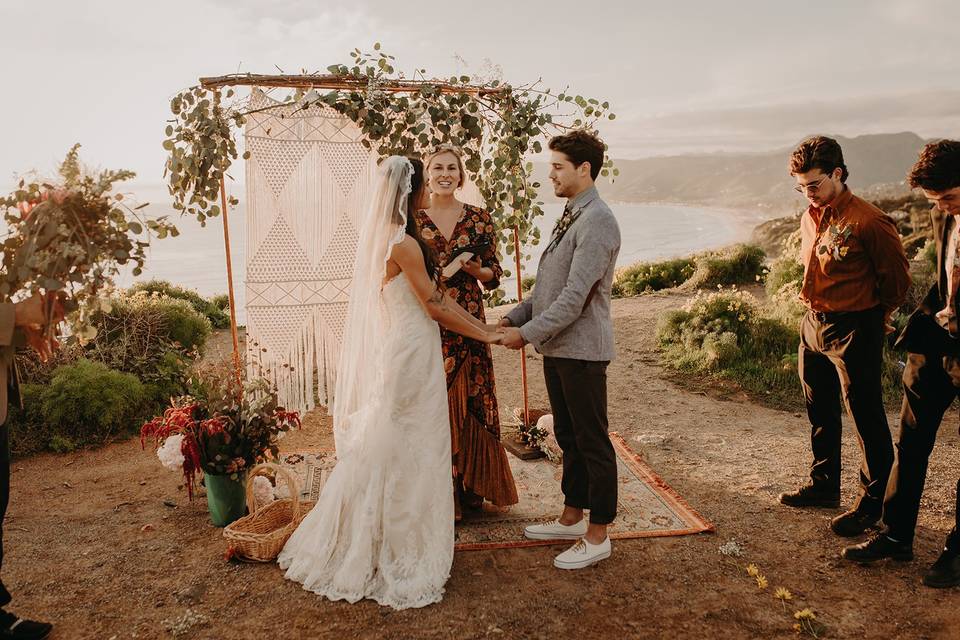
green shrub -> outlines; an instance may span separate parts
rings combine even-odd
[[[193,309],[186,301],[139,293],[117,296],[111,300],[112,306],[108,312],[99,311],[94,320],[99,333],[87,347],[86,354],[88,359],[106,364],[109,368],[136,375],[147,387],[153,411],[166,404],[170,396],[185,393],[189,365],[202,350],[212,330],[208,320]]]
[[[49,428],[44,421],[41,412],[41,395],[45,387],[38,384],[22,383],[20,387],[20,395],[23,406],[22,410],[17,402],[11,401],[8,406],[8,412],[6,424],[8,428],[10,450],[13,455],[24,455],[46,450],[50,448],[52,438],[56,435],[55,431]]]
[[[696,295],[683,309],[664,314],[658,326],[657,336],[667,366],[679,371],[723,378],[734,382],[747,391],[767,396],[774,395],[780,402],[794,402],[799,392],[795,362],[799,336],[796,328],[766,314],[754,297],[742,292],[728,290]]]
[[[617,271],[614,283],[614,291],[617,296],[633,296],[649,291],[654,291],[678,286],[687,280],[694,272],[694,258],[680,258],[656,262],[641,262],[623,268]]]
[[[198,292],[178,286],[163,280],[151,280],[144,282],[137,283],[129,289],[129,293],[145,292],[150,294],[154,293],[171,298],[185,300],[199,313],[207,317],[214,329],[221,329],[230,326],[229,314],[227,310],[229,306],[229,298],[225,295],[216,296],[208,300],[202,297]]]
[[[696,288],[710,289],[718,287],[745,284],[754,284],[763,280],[764,272],[765,252],[757,245],[739,244],[721,250],[700,254],[695,257],[695,270],[688,280],[686,285]]]
[[[136,433],[149,412],[145,410],[147,398],[144,387],[134,375],[109,369],[102,363],[80,360],[74,364],[62,366],[55,373],[49,385],[42,390],[40,397],[40,407],[43,420],[54,432],[78,445],[89,444],[98,444],[116,436]]]
[[[21,456],[46,451],[65,453],[84,446],[101,444],[112,438],[136,433],[144,420],[152,411],[144,386],[132,375],[110,370],[102,364],[82,359],[73,364],[60,366],[56,369],[49,385],[23,384],[19,387],[24,409],[14,402],[10,404],[7,422],[10,436],[10,448],[13,455]]]
[[[229,312],[229,298],[228,294],[219,294],[210,298],[210,303],[214,305],[217,308]]]

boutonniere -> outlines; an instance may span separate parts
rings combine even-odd
[[[818,249],[818,254],[822,255],[826,254],[833,259],[840,262],[849,252],[849,247],[847,243],[855,227],[855,223],[848,223],[844,224],[842,220],[832,224],[828,228],[824,238],[822,238]]]
[[[582,211],[582,207],[574,211],[565,211],[557,221],[551,235],[551,241],[547,248],[548,252],[558,245],[569,228],[579,217]]]

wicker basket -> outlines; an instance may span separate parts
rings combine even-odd
[[[313,503],[300,503],[299,490],[293,477],[288,471],[274,464],[262,463],[253,468],[247,476],[246,497],[249,514],[237,520],[224,528],[223,535],[229,547],[233,547],[233,554],[242,559],[258,562],[269,562],[275,560],[290,536],[311,507]],[[253,492],[253,481],[256,476],[263,475],[269,471],[282,475],[287,484],[291,498],[276,500],[258,509],[255,503]]]

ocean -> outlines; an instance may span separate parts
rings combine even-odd
[[[610,203],[620,225],[622,238],[618,266],[624,266],[632,263],[681,256],[746,240],[753,225],[764,219],[757,214],[694,206],[665,204]],[[222,222],[220,218],[209,219],[203,228],[194,218],[180,218],[172,208],[165,187],[133,188],[137,201],[152,203],[142,211],[152,216],[169,215],[180,231],[180,236],[153,240],[143,274],[135,279],[128,270],[120,277],[118,284],[128,286],[137,280],[157,278],[196,290],[206,297],[227,292],[227,281]],[[245,214],[242,190],[237,193],[242,202],[228,215],[235,291],[238,303],[238,323],[244,324]],[[546,214],[537,221],[543,241],[537,246],[526,247],[530,258],[522,264],[523,275],[532,275],[554,224],[562,212],[562,204],[549,204],[544,207]],[[516,278],[503,279],[501,285],[508,299],[516,298]],[[515,271],[513,255],[504,255],[503,267],[511,272]]]

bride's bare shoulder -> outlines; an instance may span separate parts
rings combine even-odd
[[[392,253],[395,256],[411,256],[420,252],[419,245],[413,237],[408,234],[403,237],[401,241],[393,246]]]

